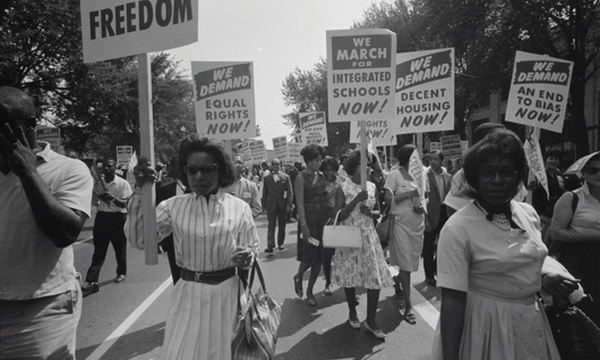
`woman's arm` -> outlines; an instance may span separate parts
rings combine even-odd
[[[465,292],[446,288],[442,288],[442,300],[440,316],[440,321],[442,341],[443,357],[444,360],[459,360],[460,346],[464,324],[464,320],[466,304],[467,293]]]
[[[345,219],[349,216],[352,211],[359,203],[368,199],[368,191],[366,190],[362,190],[347,204],[341,208],[340,214],[337,221],[341,221]],[[342,193],[342,197],[343,195],[343,191],[341,188],[339,189]]]
[[[556,203],[554,207],[554,211],[550,227],[550,234],[555,241],[569,243],[573,243],[589,241],[600,241],[600,234],[589,232],[584,233],[575,231],[569,227],[573,216],[573,211],[572,206],[574,193],[568,192],[562,195]]]
[[[395,193],[394,196],[394,201],[397,203],[399,203],[403,201],[408,199],[412,199],[414,197],[419,197],[419,194],[417,189],[413,189],[413,190],[407,192],[401,193]]]
[[[296,201],[298,221],[299,221],[301,227],[302,237],[303,240],[308,240],[310,237],[310,232],[306,223],[304,197],[304,177],[299,173],[295,180],[295,185],[294,183]]]

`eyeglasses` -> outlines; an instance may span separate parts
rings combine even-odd
[[[586,172],[591,175],[596,175],[599,171],[600,173],[600,168],[594,167],[587,167]]]
[[[484,170],[480,170],[479,175],[479,176],[485,180],[491,180],[496,178],[496,176],[503,180],[509,180],[516,176],[518,172],[516,170],[508,169],[501,169],[497,170],[491,169],[486,169]]]
[[[183,167],[183,171],[188,175],[193,176],[200,172],[205,175],[210,175],[214,174],[217,170],[219,165],[215,164],[210,164],[212,165],[196,166],[185,166]]]

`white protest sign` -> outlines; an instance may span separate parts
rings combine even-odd
[[[384,120],[369,120],[364,122],[370,138],[375,146],[382,146],[397,145],[397,140],[396,135],[391,130],[391,125],[392,121]],[[360,122],[350,122],[350,143],[361,143],[360,132]]]
[[[267,156],[265,144],[264,144],[263,140],[250,140],[249,142],[250,156],[250,162],[253,163],[260,163],[264,160],[267,160]]]
[[[317,144],[323,146],[328,146],[327,128],[326,125],[325,112],[321,111],[316,112],[304,113],[299,113],[299,120],[302,139],[302,144]]]
[[[396,80],[395,89],[396,95],[395,130],[396,134],[415,133],[454,130],[454,48],[449,48],[397,54]]]
[[[544,129],[555,132],[562,133],[573,67],[573,62],[546,56],[517,51],[515,58],[512,81],[506,111],[506,121]]]
[[[121,146],[116,146],[116,155],[117,165],[120,169],[123,166],[128,166],[130,162],[131,156],[132,158],[134,152],[133,150],[133,146],[127,145],[119,145]]]
[[[81,0],[81,11],[82,33],[84,63],[88,63],[165,50],[179,47],[196,42],[198,37],[198,0],[105,0],[101,1],[87,0]]]
[[[422,208],[426,211],[427,207],[427,202],[425,195],[427,188],[427,183],[426,185],[427,178],[425,177],[424,170],[420,155],[418,149],[415,149],[411,155],[409,159],[409,169],[408,173],[413,179],[413,184],[417,189],[419,193],[419,203]],[[416,206],[419,204],[413,204]]]
[[[242,158],[245,164],[246,163],[250,162],[251,158],[250,153],[249,141],[245,140],[240,142],[236,145],[238,150],[238,152],[242,157]]]
[[[296,161],[302,161],[303,159],[299,152],[303,149],[303,144],[299,143],[289,143],[287,144],[288,152],[287,161],[295,162]]]
[[[455,134],[453,135],[446,135],[440,137],[441,144],[444,157],[450,160],[460,158],[462,158],[463,154],[461,140],[460,135]]]
[[[396,34],[388,30],[382,29],[357,29],[353,30],[337,30],[327,31],[327,78],[329,122],[338,122],[385,119],[390,120],[394,118],[394,95],[396,39]]]
[[[546,197],[549,198],[549,194],[548,181],[541,150],[539,142],[536,134],[532,133],[528,139],[526,139],[524,145],[523,145],[527,161],[530,169],[543,187],[546,193]]]
[[[429,145],[430,149],[430,151],[434,151],[437,150],[441,151],[442,149],[441,142],[431,141]]]
[[[197,130],[199,134],[222,140],[256,137],[255,101],[254,96],[254,75],[252,62],[192,62],[192,69],[194,88],[194,96]]]
[[[285,136],[281,136],[272,138],[273,143],[273,147],[274,153],[276,158],[281,160],[282,161],[286,160],[287,158],[287,136],[283,135]]]
[[[60,129],[56,127],[42,126],[37,126],[35,132],[36,130],[36,136],[38,141],[43,141],[49,143],[51,150],[60,153],[61,151],[61,140]]]

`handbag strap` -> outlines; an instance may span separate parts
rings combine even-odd
[[[341,211],[341,208],[336,214],[335,219],[333,225],[333,227],[337,226],[338,222],[338,218]]]
[[[247,296],[250,292],[254,283],[255,276],[257,275],[259,280],[260,285],[264,293],[267,293],[265,280],[261,269],[257,260],[255,260],[250,271],[247,279],[240,277],[245,290]]]

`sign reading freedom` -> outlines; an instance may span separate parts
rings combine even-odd
[[[81,0],[81,14],[84,63],[88,63],[165,50],[179,47],[196,42],[198,35],[198,0],[105,0],[101,1],[87,0]]]

